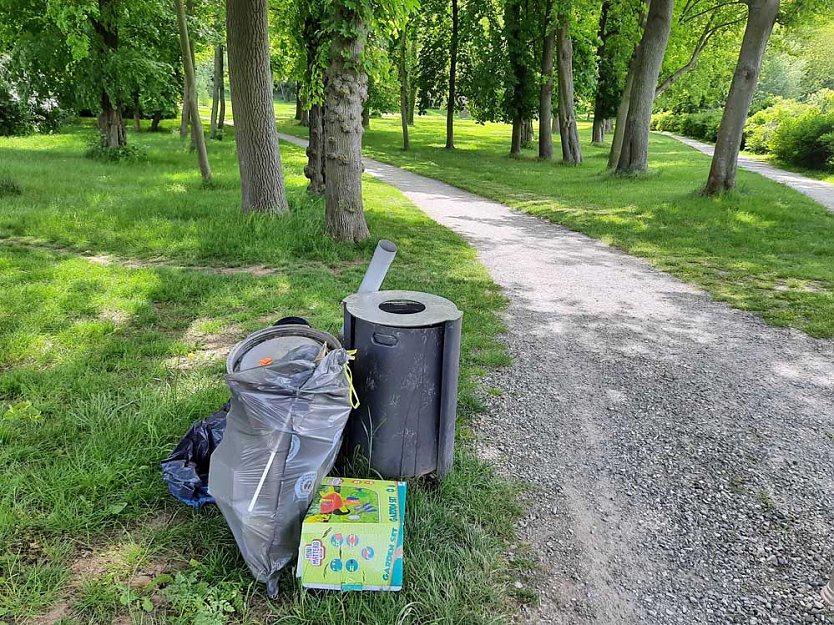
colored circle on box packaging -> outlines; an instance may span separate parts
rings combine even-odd
[[[350,559],[345,562],[345,567],[348,572],[354,572],[359,569],[359,564],[357,560],[353,559]]]
[[[338,547],[341,546],[344,540],[343,534],[339,533],[335,533],[331,538],[331,543],[334,547]]]
[[[371,560],[375,554],[374,550],[371,546],[367,546],[362,549],[361,554],[362,558],[366,560]]]
[[[337,572],[339,572],[342,568],[342,561],[338,558],[331,560],[331,561],[329,565],[332,571]]]
[[[359,536],[355,534],[349,534],[346,540],[347,544],[351,547],[355,547],[359,545]]]

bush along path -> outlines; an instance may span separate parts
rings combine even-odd
[[[533,483],[526,515],[519,523],[521,533],[537,552],[542,568],[527,581],[541,593],[539,606],[519,616],[524,623],[834,623],[818,597],[834,558],[830,540],[834,527],[834,477],[830,471],[834,455],[834,344],[792,330],[769,327],[759,318],[714,301],[705,293],[597,241],[425,177],[367,159],[366,172],[397,187],[431,217],[464,236],[479,250],[479,258],[510,297],[506,338],[514,363],[489,380],[491,411],[478,422],[479,452],[507,475]],[[282,140],[303,145],[302,139],[281,135]]]
[[[763,176],[792,188],[818,202],[830,210],[834,212],[834,184],[822,180],[818,180],[792,172],[781,169],[759,159],[741,155],[737,158],[739,167],[755,172]],[[690,138],[668,133],[663,133],[711,157],[715,149],[713,145]]]

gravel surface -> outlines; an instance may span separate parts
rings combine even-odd
[[[834,342],[811,339],[799,332],[768,327],[760,319],[712,301],[705,293],[599,242],[440,183],[384,164],[366,161],[367,172],[398,187],[431,217],[465,236],[478,250],[482,261],[510,298],[507,341],[514,363],[485,381],[491,410],[478,423],[479,451],[505,475],[530,483],[526,514],[519,524],[520,536],[532,546],[542,566],[533,577],[541,602],[519,614],[519,623],[612,624],[649,623],[770,624],[834,623],[834,612],[818,596],[834,561]]]

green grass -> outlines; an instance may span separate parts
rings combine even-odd
[[[407,509],[405,589],[402,593],[338,594],[298,590],[288,572],[280,601],[268,603],[250,577],[221,516],[213,506],[196,513],[170,498],[161,480],[159,464],[193,421],[216,409],[226,399],[223,360],[231,344],[282,315],[304,315],[317,327],[334,331],[340,326],[340,300],[357,286],[376,242],[358,246],[337,244],[323,236],[323,202],[306,196],[302,149],[281,146],[292,212],[281,217],[241,216],[233,137],[208,145],[216,183],[210,190],[201,185],[194,158],[172,133],[130,135],[130,142],[144,146],[148,160],[137,163],[106,163],[82,157],[92,128],[79,124],[60,134],[0,140],[0,160],[22,192],[0,202],[0,507],[0,622],[49,614],[65,623],[106,623],[129,614],[138,623],[237,622],[485,623],[502,621],[513,608],[511,576],[503,557],[517,511],[512,485],[501,482],[470,452],[466,419],[479,409],[475,379],[487,368],[508,362],[497,337],[504,299],[461,238],[430,221],[393,188],[367,179],[364,197],[373,238],[392,238],[401,249],[385,287],[426,290],[452,298],[465,311],[460,410],[462,426],[455,471],[440,486],[414,481]],[[273,269],[260,275],[223,271],[224,267],[253,265]]]
[[[456,121],[456,151],[444,151],[445,121],[439,116],[418,117],[411,131],[411,151],[403,152],[398,116],[372,119],[363,143],[366,155],[444,181],[584,233],[646,259],[659,268],[703,287],[717,299],[759,314],[774,325],[797,327],[817,337],[834,337],[834,215],[811,200],[790,189],[749,172],[739,170],[737,191],[714,199],[700,195],[709,167],[709,158],[666,136],[651,136],[649,175],[621,179],[606,172],[607,148],[590,146],[590,123],[580,122],[585,162],[580,168],[538,161],[532,149],[516,160],[508,158],[510,130],[506,124],[477,125],[473,120]],[[292,121],[293,109],[281,102],[276,106],[281,129],[302,136],[307,132]]]

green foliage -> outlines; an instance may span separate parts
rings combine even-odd
[[[179,49],[171,5],[165,0],[138,0],[129,3],[122,0],[77,3],[71,0],[0,0],[0,47],[8,51],[10,66],[19,78],[28,85],[29,95],[56,101],[63,107],[78,110],[99,111],[105,94],[117,108],[138,107],[146,114],[170,111],[175,103],[181,86],[178,69]]]
[[[829,169],[834,172],[834,112],[824,113],[817,107],[812,107],[807,111],[797,117],[791,117],[782,121],[773,133],[769,145],[773,153],[778,159],[796,165],[816,169]]]
[[[0,56],[0,136],[24,135],[34,132],[48,133],[57,131],[65,120],[68,113],[59,107],[55,99],[42,97],[30,92],[27,83],[14,75],[9,66],[11,60]]]
[[[745,149],[758,154],[764,154],[772,151],[771,140],[776,129],[786,120],[797,116],[808,110],[808,105],[793,100],[777,98],[773,104],[755,113],[747,121],[744,131],[744,141]]]
[[[244,611],[243,598],[240,591],[235,584],[227,582],[211,583],[205,579],[205,567],[192,560],[190,571],[175,573],[172,582],[163,589],[161,594],[169,601],[168,622],[174,625],[224,625],[232,614]]]

